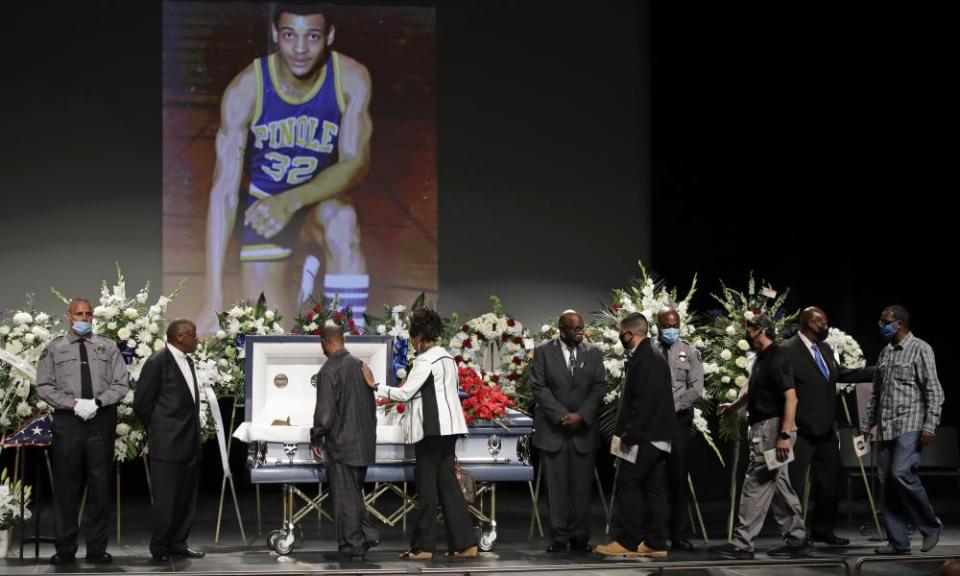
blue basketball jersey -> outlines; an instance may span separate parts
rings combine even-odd
[[[258,87],[256,104],[246,146],[246,163],[249,185],[246,207],[251,206],[259,199],[278,194],[310,181],[319,173],[338,161],[338,136],[345,103],[341,82],[339,55],[331,50],[329,59],[316,83],[303,98],[293,98],[281,92],[277,70],[279,54],[275,54],[253,61]],[[242,260],[271,259],[288,256],[289,250],[261,237],[249,226],[244,232]]]

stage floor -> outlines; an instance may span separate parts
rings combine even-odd
[[[208,554],[201,560],[179,560],[162,564],[152,563],[148,550],[150,512],[143,498],[125,498],[122,504],[122,531],[119,545],[113,530],[108,550],[115,557],[112,565],[95,566],[84,563],[82,542],[77,565],[55,567],[48,563],[54,546],[41,544],[39,561],[34,559],[34,544],[26,546],[24,560],[18,560],[19,534],[16,530],[8,559],[0,560],[0,574],[135,573],[172,572],[206,574],[253,573],[287,574],[310,573],[370,574],[446,573],[531,574],[550,572],[578,575],[655,573],[660,566],[672,574],[725,575],[839,574],[902,575],[937,574],[946,556],[960,557],[960,518],[957,502],[934,503],[945,527],[939,546],[929,554],[919,553],[919,536],[914,537],[914,555],[892,561],[877,561],[872,549],[882,543],[861,534],[858,523],[869,516],[855,514],[855,526],[842,526],[837,532],[853,541],[848,548],[828,548],[817,544],[809,558],[799,560],[792,566],[777,563],[761,551],[780,543],[771,519],[757,543],[757,562],[732,564],[708,552],[702,538],[695,540],[697,551],[671,554],[667,561],[608,560],[594,554],[550,554],[544,550],[548,541],[537,536],[529,539],[530,503],[519,490],[501,490],[498,505],[498,537],[494,549],[470,560],[443,560],[442,530],[436,559],[428,562],[401,561],[396,557],[406,549],[407,538],[401,527],[388,527],[378,523],[383,543],[369,552],[366,561],[340,564],[326,560],[323,553],[335,550],[332,524],[325,519],[321,524],[314,513],[302,522],[303,540],[287,558],[267,550],[263,536],[256,536],[255,500],[246,494],[240,503],[249,542],[242,542],[232,506],[225,506],[220,544],[213,544],[217,505],[216,495],[202,495],[191,543]],[[722,502],[705,506],[710,545],[723,543],[726,509]],[[279,527],[279,493],[269,489],[262,494],[262,533]],[[595,504],[593,544],[607,543],[599,503]],[[48,508],[42,509],[41,532],[50,533],[53,525]],[[868,559],[857,572],[858,559]]]

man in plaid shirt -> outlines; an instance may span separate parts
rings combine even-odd
[[[882,509],[887,529],[888,545],[876,549],[877,554],[908,554],[911,547],[907,525],[910,520],[923,536],[921,551],[926,552],[936,547],[943,526],[935,514],[916,470],[920,464],[922,447],[932,442],[940,419],[944,394],[937,376],[934,354],[931,347],[910,332],[908,311],[901,306],[893,305],[884,309],[879,323],[881,334],[888,343],[880,353],[872,397],[860,427],[867,437],[876,423],[878,446],[878,472],[883,490]]]

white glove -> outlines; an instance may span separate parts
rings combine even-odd
[[[92,399],[77,399],[74,406],[74,411],[76,415],[85,421],[89,420],[96,415],[98,408],[95,401]]]

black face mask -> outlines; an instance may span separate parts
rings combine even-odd
[[[826,327],[821,330],[817,331],[815,335],[818,341],[823,342],[828,338],[829,334],[829,327]]]
[[[619,339],[625,351],[629,351],[629,337],[625,334],[619,334]]]
[[[744,336],[751,350],[755,350],[755,340],[757,336],[758,336],[760,332],[758,332],[752,336],[745,331]]]

